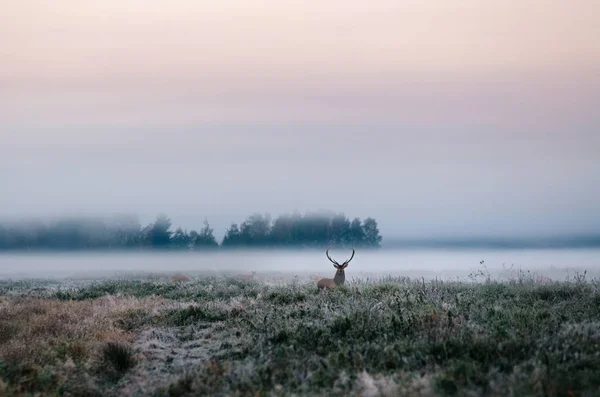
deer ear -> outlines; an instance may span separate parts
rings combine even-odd
[[[344,263],[342,266],[342,269],[346,269],[344,268],[348,267],[348,263]]]

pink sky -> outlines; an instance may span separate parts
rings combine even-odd
[[[472,210],[479,214],[471,230],[485,230],[496,223],[508,234],[513,221],[527,217],[539,229],[591,230],[600,227],[597,208],[600,192],[591,181],[600,171],[598,156],[600,149],[600,2],[596,0],[486,0],[407,0],[249,1],[59,0],[55,1],[9,0],[3,3],[0,22],[0,182],[7,193],[2,195],[0,205],[5,214],[43,212],[128,210],[150,214],[176,207],[182,221],[199,207],[227,224],[229,215],[261,211],[310,210],[321,207],[347,211],[350,216],[380,216],[383,230],[392,230],[402,220],[454,230]],[[197,176],[203,171],[202,193],[187,182]],[[324,179],[337,180],[333,186],[320,186]],[[151,175],[164,177],[159,189]],[[278,202],[269,188],[276,182]],[[231,198],[246,197],[246,206]],[[370,191],[386,192],[372,198]]]
[[[596,103],[600,86],[600,3],[594,0],[525,0],[520,2],[460,0],[361,1],[353,0],[320,2],[259,0],[251,1],[174,1],[108,0],[100,2],[75,0],[46,1],[8,0],[0,17],[0,103],[8,123],[81,124],[230,122],[387,120],[423,122],[435,108],[451,120],[479,119],[502,123],[504,107],[524,118],[551,110],[554,118],[585,117],[585,108]],[[556,109],[564,109],[565,115],[556,114]],[[475,114],[479,106],[486,114]]]

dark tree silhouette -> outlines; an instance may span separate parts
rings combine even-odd
[[[178,227],[173,234],[170,240],[172,247],[176,249],[190,249],[192,241],[189,234],[185,231]]]
[[[380,243],[382,239],[379,233],[376,220],[372,218],[368,218],[364,221],[363,225],[365,236],[364,240],[366,245],[372,247],[380,247]]]
[[[214,235],[214,229],[211,228],[209,222],[205,218],[204,222],[204,226],[201,230],[199,234],[196,233],[195,237],[193,239],[193,246],[200,248],[214,248],[219,246]]]
[[[259,213],[255,213],[247,218],[241,225],[240,230],[240,234],[242,245],[251,246],[267,245],[270,239],[271,221],[270,216],[267,214],[263,215]]]
[[[240,230],[237,224],[236,223],[232,223],[229,229],[227,230],[222,242],[222,246],[229,247],[241,245],[241,235]]]
[[[164,214],[159,214],[153,222],[142,228],[136,216],[120,215],[104,219],[96,217],[65,218],[47,222],[35,220],[0,224],[0,250],[15,250],[55,249],[60,250],[156,248],[177,250],[215,248],[219,246],[215,238],[213,230],[206,219],[200,232],[193,230],[189,233],[181,228],[171,231],[172,221]],[[327,245],[362,247],[379,247],[381,240],[376,221],[371,217],[362,222],[356,217],[351,223],[343,213],[336,213],[329,211],[320,211],[302,215],[298,213],[280,215],[272,222],[269,214],[256,213],[251,215],[239,225],[233,222],[225,234],[221,246],[225,248],[236,247],[276,247],[286,246],[309,247],[320,247]]]
[[[333,244],[340,245],[351,243],[350,238],[350,229],[351,224],[344,214],[340,213],[331,220],[330,237],[329,239]]]
[[[112,239],[114,242],[114,247],[133,247],[141,245],[141,226],[138,217],[134,215],[119,215],[113,217],[107,222],[106,226],[109,236],[112,232]]]
[[[365,240],[365,231],[363,228],[361,220],[358,218],[354,218],[350,225],[349,236],[349,242],[353,245],[357,246],[361,246]]]
[[[275,220],[271,229],[270,237],[270,242],[275,245],[279,245],[284,246],[292,244],[294,241],[294,219],[290,214],[285,214],[280,216]]]
[[[378,247],[381,240],[375,219],[368,218],[365,225],[356,217],[352,222],[342,213],[335,213],[327,211],[320,212],[308,213],[303,216],[298,213],[281,215],[271,224],[269,216],[256,213],[247,218],[239,228],[234,224],[226,234],[222,242],[222,247],[242,246],[246,247],[255,246],[319,246],[328,245],[362,247]]]
[[[171,225],[171,221],[165,214],[159,214],[154,222],[150,227],[148,236],[151,246],[155,248],[166,248],[169,246],[172,232],[169,231]]]
[[[296,242],[302,245],[310,245],[312,246],[330,242],[330,218],[324,214],[314,213],[308,213],[299,221],[299,235],[300,239]]]
[[[1,225],[0,226],[0,250],[6,249],[9,248],[9,243],[7,229]]]

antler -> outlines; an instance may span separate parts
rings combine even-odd
[[[352,251],[352,254],[350,258],[349,260],[348,258],[348,260],[344,262],[344,264],[348,264],[353,258],[355,253],[355,249],[353,247]]]
[[[334,264],[340,266],[339,263],[338,263],[330,257],[328,253],[329,249],[330,248],[327,248],[326,253],[327,258]]]

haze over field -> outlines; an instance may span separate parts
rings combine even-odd
[[[97,279],[104,277],[146,277],[151,273],[171,275],[180,273],[193,277],[240,274],[250,275],[252,271],[256,272],[255,278],[268,283],[291,282],[295,276],[304,282],[309,276],[332,277],[336,271],[321,250],[302,251],[240,250],[236,251],[209,251],[199,255],[191,253],[97,253],[17,254],[3,253],[0,257],[0,279],[80,278]],[[489,274],[494,280],[518,279],[520,275],[543,279],[548,277],[555,281],[563,281],[586,273],[588,279],[600,279],[600,249],[560,250],[425,250],[384,250],[378,251],[358,249],[346,272],[348,282],[367,279],[376,280],[390,275],[422,279],[457,280],[468,281],[478,274],[475,279],[481,281]],[[351,257],[351,251],[346,249],[332,249],[329,254],[340,263]]]
[[[600,3],[595,0],[529,0],[514,4],[502,0],[406,1],[329,1],[325,3],[268,0],[199,2],[180,0],[169,2],[126,0],[45,2],[33,0],[7,0],[0,17],[0,218],[39,215],[137,213],[144,224],[165,211],[176,226],[199,228],[207,216],[219,239],[232,221],[239,222],[255,211],[277,215],[285,212],[329,209],[364,218],[375,217],[384,238],[496,236],[539,236],[598,233],[600,229],[600,133]]]

